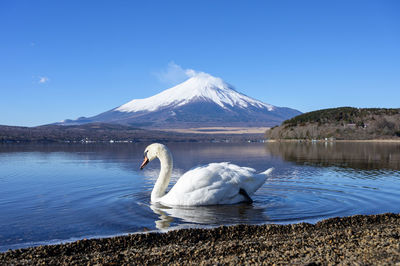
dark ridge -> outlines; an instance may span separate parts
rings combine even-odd
[[[296,126],[302,123],[330,123],[339,122],[356,123],[360,119],[366,118],[372,115],[376,115],[380,116],[385,115],[392,116],[400,113],[400,108],[396,109],[390,108],[391,109],[383,108],[364,108],[342,107],[334,108],[318,110],[302,114],[290,119],[284,121],[282,124],[290,126]]]

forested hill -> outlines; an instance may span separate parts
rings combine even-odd
[[[317,139],[334,138],[340,140],[347,139],[351,140],[378,139],[400,139],[400,109],[368,108],[341,107],[339,108],[325,109],[302,114],[291,119],[284,121],[279,127],[275,127],[266,132],[268,139]]]

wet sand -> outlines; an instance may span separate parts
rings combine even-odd
[[[248,225],[224,226],[211,229],[185,229],[163,233],[132,234],[132,235],[109,238],[85,240],[65,244],[46,246],[10,251],[0,254],[0,265],[27,265],[50,264],[64,265],[103,264],[133,264],[137,265],[150,264],[242,264],[246,263],[255,264],[298,264],[303,265],[312,264],[347,264],[400,265],[400,214],[383,214],[366,216],[358,215],[349,217],[328,219],[314,224],[303,223],[288,225]]]

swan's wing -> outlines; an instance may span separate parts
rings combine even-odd
[[[228,163],[213,163],[205,166],[196,168],[185,173],[177,182],[170,191],[159,201],[166,205],[201,205],[224,204],[236,203],[243,200],[243,196],[239,194],[240,188],[244,189],[250,195],[254,193],[265,181],[266,175],[256,175],[254,169],[246,167],[240,167],[236,165]]]

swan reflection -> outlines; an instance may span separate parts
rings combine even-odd
[[[163,230],[170,229],[171,225],[175,219],[180,219],[179,223],[184,222],[189,224],[210,225],[221,225],[247,223],[264,223],[268,220],[268,216],[266,214],[266,208],[260,207],[256,207],[251,204],[220,205],[208,206],[196,206],[198,207],[183,206],[169,207],[156,203],[150,205],[151,210],[158,215],[158,220],[155,221],[156,229]]]

